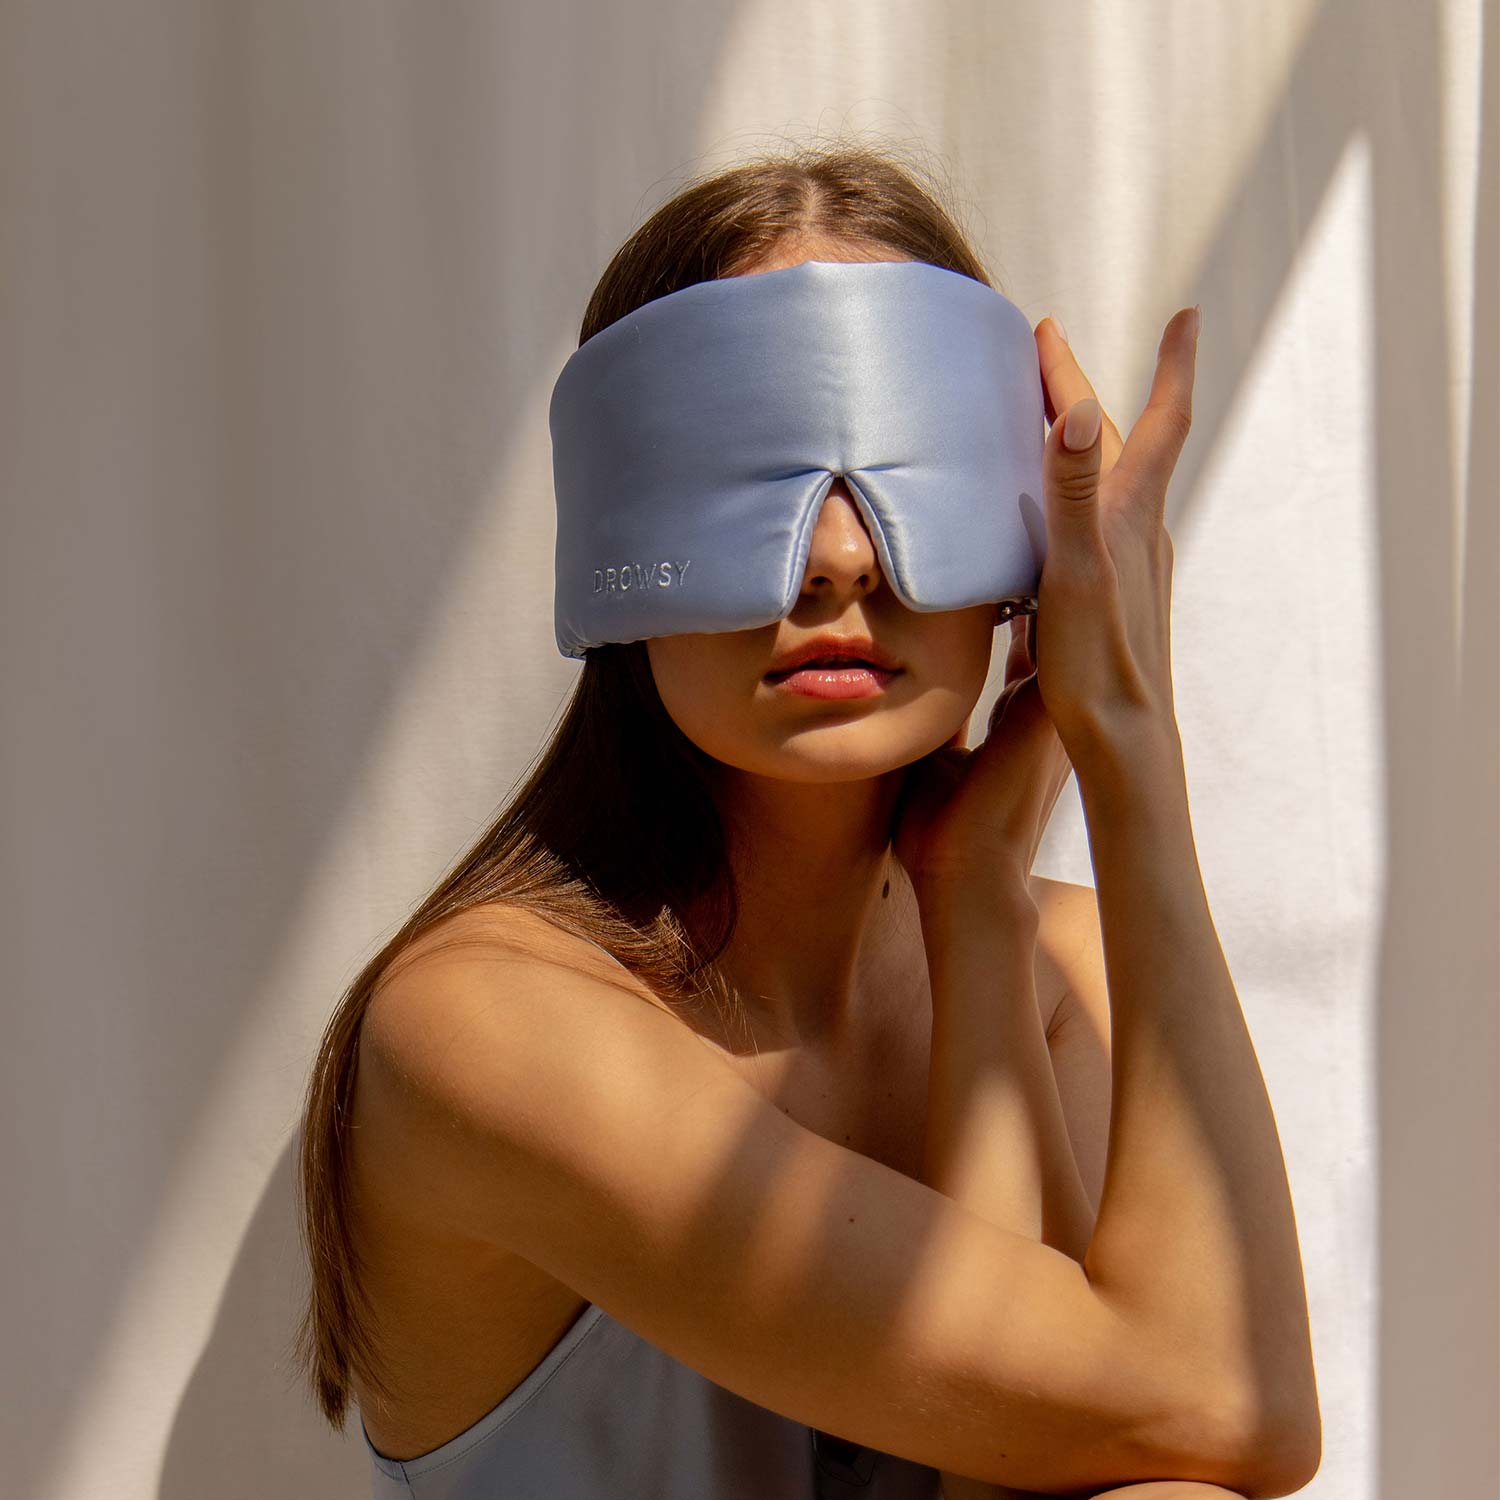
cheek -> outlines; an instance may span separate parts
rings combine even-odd
[[[739,720],[748,710],[744,689],[736,686],[742,675],[695,640],[687,645],[679,638],[666,637],[648,641],[648,655],[656,687],[666,711],[687,737],[712,754],[719,753],[713,747],[735,737]]]
[[[961,695],[971,695],[976,699],[982,692],[993,662],[1004,661],[1010,638],[1009,627],[996,628],[993,604],[955,612],[945,619],[941,639],[932,639],[926,654],[934,680],[941,678],[944,686]]]

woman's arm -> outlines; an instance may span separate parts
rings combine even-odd
[[[1097,890],[1112,1021],[1112,1109],[1104,1188],[1084,1266],[1091,1283],[1125,1315],[1177,1330],[1184,1346],[1214,1357],[1244,1402],[1237,1417],[1251,1454],[1280,1445],[1316,1463],[1321,1435],[1303,1272],[1291,1196],[1277,1128],[1251,1037],[1213,924],[1196,855],[1180,743],[1175,724],[1165,724],[1147,741],[1078,772]]]
[[[1045,1242],[1082,1262],[1095,1220],[1070,1146],[1036,994],[1035,959],[1040,913],[1028,891],[995,889],[987,915],[972,904],[936,903],[921,908],[933,1004],[931,1052],[922,1181],[1001,1227]],[[1032,1500],[1034,1493],[941,1471],[944,1500]]]
[[[1033,877],[1030,888],[1040,910],[1038,984],[1046,985],[1047,1003],[1042,1005],[1049,1053],[1077,1168],[1090,1204],[1090,1237],[1102,1193],[1108,1145],[1111,1088],[1110,1012],[1097,898],[1093,886]]]
[[[1179,1354],[1186,1375],[1237,1393],[1223,1411],[1224,1435],[1233,1433],[1245,1456],[1247,1486],[1284,1464],[1287,1474],[1310,1473],[1320,1442],[1302,1268],[1279,1138],[1255,1054],[1207,906],[1193,841],[1179,744],[1174,731],[1078,770],[1095,873],[1111,1014],[1111,1118],[1104,1187],[1097,1220],[1080,1259],[1092,1285],[1128,1320]],[[934,1037],[928,1182],[1012,1227],[1077,1238],[1082,1188],[1061,1161],[1068,1149],[1037,1008],[1000,997],[1025,993],[1024,903],[957,882],[951,890],[924,892],[924,931],[933,981]],[[948,1500],[1007,1491],[963,1489],[956,1475]]]
[[[1046,1243],[1082,1262],[1092,1233],[1094,1217],[1072,1153],[1036,994],[1035,957],[1040,912],[1026,890],[993,890],[984,897],[922,909],[923,939],[927,949],[933,1008],[923,1181],[998,1225]]]

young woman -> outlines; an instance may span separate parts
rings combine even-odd
[[[336,1428],[357,1399],[377,1496],[686,1500],[1110,1494],[1122,1500],[1292,1493],[1318,1468],[1320,1428],[1298,1242],[1276,1127],[1197,867],[1171,692],[1166,488],[1190,424],[1198,316],[1185,308],[1167,322],[1147,409],[1123,443],[1052,319],[1034,330],[1050,428],[1044,455],[1047,555],[1034,618],[1010,625],[1005,686],[978,748],[964,741],[991,662],[997,606],[917,613],[898,601],[842,480],[827,492],[794,609],[774,625],[594,647],[548,750],[496,822],[352,984],[328,1027],[308,1092],[300,1184],[313,1287],[298,1344],[321,1409]],[[929,182],[883,153],[846,148],[751,162],[696,183],[655,213],[614,256],[588,305],[579,344],[646,302],[697,282],[824,260],[923,260],[993,284]],[[832,699],[783,690],[778,669],[825,634],[897,669],[875,697]],[[1034,877],[1031,860],[1068,773],[1077,773],[1097,883],[1093,890]]]

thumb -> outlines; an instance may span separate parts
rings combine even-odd
[[[1046,500],[1046,521],[1049,538],[1068,548],[1071,542],[1096,540],[1099,535],[1098,489],[1100,480],[1102,411],[1097,400],[1088,396],[1073,403],[1050,430],[1044,452],[1044,485]]]

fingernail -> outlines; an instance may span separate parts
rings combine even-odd
[[[1049,316],[1059,334],[1065,342],[1070,342],[1065,327],[1060,319],[1054,314]]]
[[[1065,419],[1062,442],[1069,451],[1079,452],[1089,449],[1098,437],[1101,424],[1101,409],[1096,399],[1083,398],[1068,409]]]
[[[1192,333],[1195,343],[1201,331],[1202,319],[1202,309],[1201,305],[1195,305],[1194,310],[1194,317],[1192,327]]]

